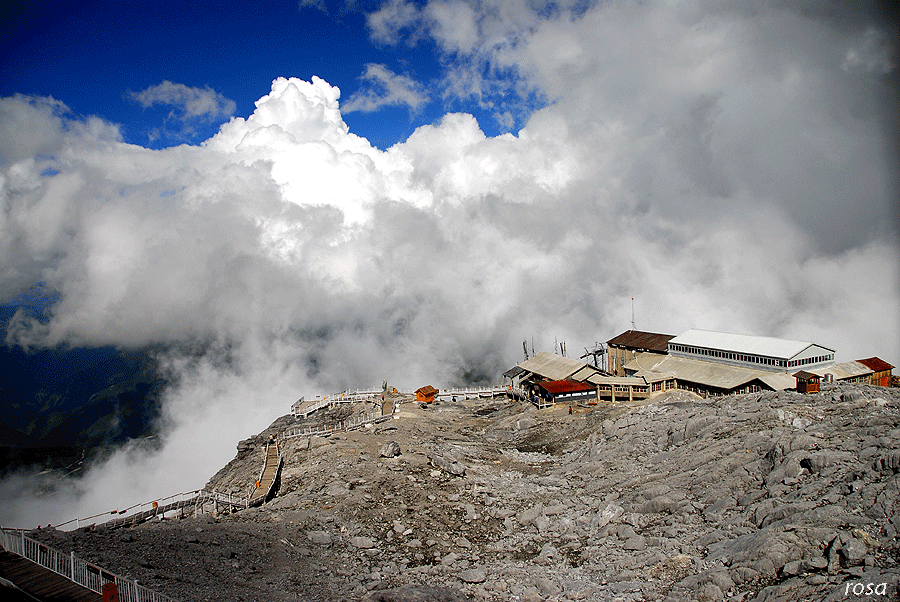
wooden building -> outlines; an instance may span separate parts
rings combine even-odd
[[[667,343],[675,336],[634,330],[629,330],[607,341],[609,357],[609,372],[616,376],[622,377],[626,376],[624,368],[625,364],[633,360],[638,353],[652,353],[663,355],[667,354]]]
[[[650,385],[643,377],[608,377],[597,375],[591,377],[588,381],[596,386],[596,401],[603,401],[608,400],[611,402],[639,399],[645,399],[651,394]]]
[[[782,390],[795,387],[795,379],[786,373],[775,373],[762,370],[757,370],[716,362],[699,360],[671,355],[662,355],[644,352],[639,354],[624,367],[627,375],[642,378],[651,386],[651,393],[674,388],[690,391],[702,397],[752,393],[762,390]]]
[[[420,388],[415,391],[416,401],[419,402],[430,403],[434,401],[439,390],[430,385],[427,385]]]
[[[798,392],[805,393],[815,393],[820,391],[820,375],[801,370],[793,374],[796,379],[796,388]]]
[[[858,363],[862,364],[873,371],[871,378],[871,384],[878,386],[886,387],[891,386],[893,366],[877,357],[873,357],[865,359],[857,360]]]

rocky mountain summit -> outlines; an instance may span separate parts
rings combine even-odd
[[[645,401],[596,405],[592,409],[557,407],[539,411],[528,403],[494,399],[402,405],[392,421],[325,437],[283,439],[284,466],[277,495],[263,506],[228,514],[157,521],[129,528],[34,533],[40,539],[180,600],[419,601],[506,600],[715,601],[897,600],[900,564],[900,390],[861,385],[827,385],[820,394],[762,393],[704,399],[683,391],[670,391]],[[236,458],[209,480],[208,488],[244,493],[260,469],[266,441],[296,422],[288,415],[257,436],[239,444]]]

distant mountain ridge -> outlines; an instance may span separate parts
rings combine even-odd
[[[159,372],[155,348],[122,351],[111,347],[72,349],[61,348],[27,352],[4,344],[0,348],[0,405],[4,410],[0,419],[0,475],[23,465],[39,464],[46,468],[61,468],[83,457],[89,459],[130,440],[155,436],[163,392],[167,382]],[[5,341],[6,325],[17,308],[2,306],[0,310],[0,333]]]

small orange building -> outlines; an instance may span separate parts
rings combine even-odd
[[[420,388],[415,391],[416,397],[416,402],[422,402],[429,403],[433,402],[438,391],[439,390],[430,385],[425,386]]]
[[[871,384],[873,385],[886,387],[891,386],[892,378],[892,372],[893,366],[877,357],[858,360],[857,361],[873,371],[871,379]]]
[[[820,376],[816,374],[801,370],[793,374],[796,379],[796,388],[798,392],[805,393],[814,393],[820,391]]]

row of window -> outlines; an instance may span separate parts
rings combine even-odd
[[[833,354],[829,354],[827,355],[819,356],[788,362],[789,366],[793,367],[814,364],[833,360]]]
[[[748,354],[721,351],[676,344],[671,344],[669,347],[671,351],[681,352],[696,355],[712,357],[748,363],[754,363],[764,365],[789,368],[819,363],[833,360],[833,354],[830,354],[797,360],[789,361]]]
[[[785,367],[786,362],[782,360],[753,355],[728,352],[683,345],[674,344],[669,346],[671,350],[691,354],[718,358],[749,363],[754,363],[781,367]]]

